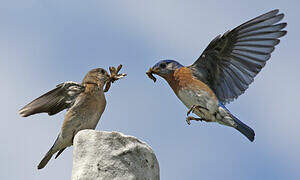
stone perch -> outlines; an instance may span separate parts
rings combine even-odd
[[[155,155],[150,146],[134,137],[124,135],[118,132],[109,132],[90,130],[83,130],[78,132],[74,139],[73,165],[72,174],[72,180],[160,180],[159,171],[159,165]]]

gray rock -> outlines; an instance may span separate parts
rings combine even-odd
[[[159,165],[155,155],[150,146],[134,137],[124,135],[118,132],[109,132],[90,130],[82,130],[75,135],[74,142],[73,163],[72,176],[72,180],[160,180],[159,171]]]

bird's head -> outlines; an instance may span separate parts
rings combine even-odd
[[[96,84],[101,88],[103,87],[106,82],[110,79],[110,76],[107,71],[102,68],[95,68],[97,69],[93,69],[89,71],[86,75],[83,80],[83,84]]]
[[[150,79],[152,79],[155,83],[156,79],[153,75],[154,74],[158,75],[164,78],[166,78],[171,74],[173,74],[176,69],[183,67],[181,64],[176,61],[172,60],[162,60],[157,63],[151,68],[146,72],[146,73]]]

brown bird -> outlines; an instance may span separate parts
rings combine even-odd
[[[77,132],[84,129],[95,129],[101,116],[105,109],[106,101],[104,93],[109,90],[111,83],[125,76],[127,74],[118,74],[122,66],[121,65],[116,69],[112,67],[110,68],[111,76],[104,69],[100,68],[94,69],[88,72],[84,78],[81,84],[73,82],[67,82],[57,85],[57,87],[33,101],[20,110],[19,113],[21,116],[26,117],[38,113],[46,112],[51,116],[65,109],[68,109],[60,132],[54,144],[47,153],[39,164],[38,169],[44,168],[53,155],[58,152],[55,158],[56,159],[65,149],[73,144],[73,139]],[[104,89],[105,83],[107,88]]]

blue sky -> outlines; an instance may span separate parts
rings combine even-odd
[[[113,85],[107,96],[108,105],[96,129],[110,131],[116,131],[135,136],[148,143],[155,151],[160,164],[161,179],[183,180],[216,179],[250,180],[255,179],[299,179],[300,152],[300,123],[298,114],[299,92],[300,63],[297,53],[299,49],[299,1],[227,1],[223,3],[214,0],[206,1],[139,1],[135,0],[121,1],[63,1],[51,0],[39,1],[35,0],[23,1],[1,1],[0,14],[0,79],[2,84],[1,95],[2,122],[0,140],[0,179],[70,179],[71,175],[73,147],[69,148],[57,160],[51,160],[45,169],[39,171],[35,168],[44,155],[52,145],[60,129],[65,112],[52,117],[43,114],[25,118],[19,117],[16,111],[33,99],[53,88],[59,83],[70,80],[80,82],[87,71],[92,68],[123,64],[127,77]],[[266,66],[244,94],[227,106],[239,119],[253,128],[256,133],[256,140],[252,144],[234,129],[214,124],[192,122],[190,127],[185,122],[186,108],[179,101],[165,82],[161,79],[155,84],[145,76],[145,71],[159,60],[168,58],[177,60],[186,65],[192,64],[202,51],[214,37],[250,19],[278,7],[286,16],[288,34],[281,39],[281,43],[277,46]]]

